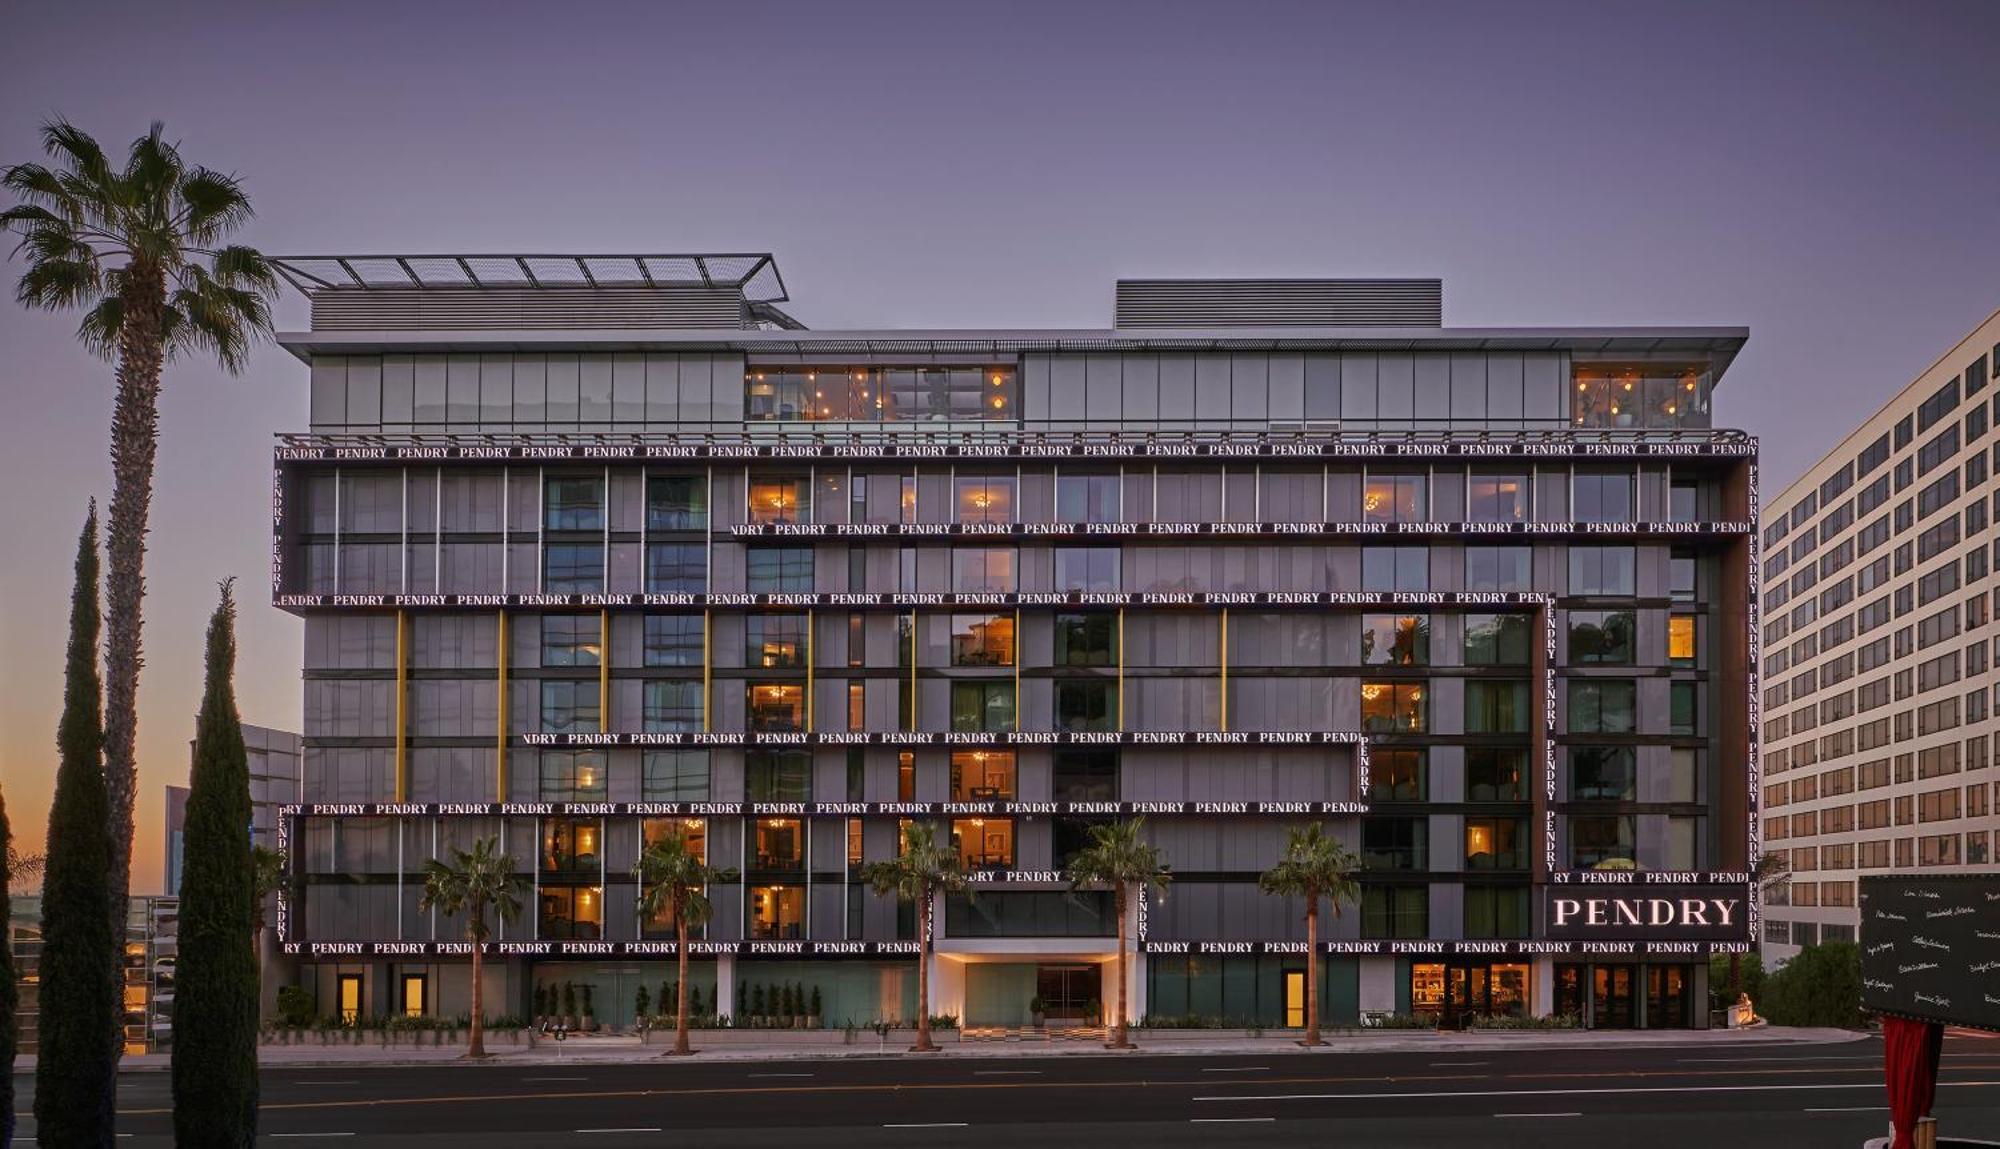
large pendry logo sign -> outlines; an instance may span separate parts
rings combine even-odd
[[[1748,936],[1749,886],[1627,885],[1622,886],[1564,885],[1543,887],[1544,936],[1555,940],[1734,941]]]

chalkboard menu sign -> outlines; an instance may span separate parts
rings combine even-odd
[[[2000,1030],[2000,873],[1939,876],[1868,875],[1860,879],[1863,1006],[1871,1011],[1949,1024]]]

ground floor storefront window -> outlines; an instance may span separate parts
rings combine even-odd
[[[1557,963],[1555,967],[1556,1013],[1574,1015],[1584,1027],[1605,1029],[1624,1028],[1672,1029],[1697,1027],[1704,1020],[1696,1007],[1696,967],[1690,963],[1633,962],[1629,963]]]
[[[1152,954],[1146,958],[1146,1018],[1153,1024],[1184,1022],[1238,1026],[1295,1027],[1304,1025],[1306,962],[1305,955],[1210,956]],[[1320,1023],[1328,1026],[1357,1024],[1359,1015],[1359,963],[1355,958],[1321,958]]]
[[[753,1003],[779,1001],[787,989],[793,989],[809,1009],[815,992],[819,993],[821,1027],[833,1030],[850,1024],[863,1028],[877,1021],[912,1023],[916,1015],[916,958],[901,960],[864,960],[822,959],[810,961],[771,961],[740,958],[735,963],[737,1014],[748,1018]]]
[[[1435,1022],[1445,1028],[1457,1028],[1473,1017],[1527,1017],[1530,1005],[1530,967],[1525,963],[1487,962],[1456,962],[1446,963],[1412,962],[1409,971],[1409,995],[1411,1015]]]

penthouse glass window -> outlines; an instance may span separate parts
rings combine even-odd
[[[1116,661],[1116,638],[1117,616],[1107,612],[1054,615],[1054,664],[1058,666],[1113,666]]]
[[[697,680],[675,680],[671,681],[648,681],[643,684],[643,723],[645,732],[691,733],[701,730],[703,721],[702,683]]]
[[[541,619],[542,654],[541,664],[546,667],[592,667],[600,664],[601,619],[595,615],[544,615]]]
[[[708,525],[707,502],[707,479],[703,476],[655,476],[648,476],[646,487],[646,527],[652,531],[700,530]]]
[[[1636,577],[1635,550],[1630,547],[1571,546],[1569,550],[1569,592],[1574,595],[1608,595],[1629,596],[1635,593]]]
[[[1569,612],[1568,650],[1571,664],[1629,665],[1633,662],[1637,612],[1630,610],[1577,610]]]
[[[1427,799],[1427,752],[1420,750],[1385,750],[1376,752],[1371,761],[1369,799],[1378,802],[1419,802]]]
[[[959,593],[1013,593],[1016,588],[1016,553],[1013,548],[1000,547],[990,548],[960,547],[951,551],[952,590]]]
[[[1015,728],[1015,692],[1012,682],[959,681],[950,684],[951,718],[953,731],[1007,731]]]
[[[1056,517],[1058,521],[1073,523],[1107,523],[1120,521],[1122,513],[1122,487],[1119,475],[1063,474],[1058,476],[1056,486]]]
[[[1707,425],[1711,373],[1705,364],[1672,365],[1659,363],[1627,364],[1603,363],[1579,363],[1573,367],[1572,424],[1592,428],[1667,428]]]
[[[1424,817],[1397,817],[1370,816],[1362,818],[1362,842],[1361,857],[1363,869],[1370,871],[1411,871],[1428,869],[1428,819]]]
[[[1015,521],[1017,482],[1014,476],[973,476],[961,475],[954,478],[954,498],[957,521],[964,524],[1007,524]]]
[[[746,617],[746,666],[766,669],[803,667],[807,661],[807,617],[802,614],[753,614]]]
[[[958,614],[951,616],[951,660],[953,666],[1009,667],[1015,664],[1015,622],[1013,614]]]
[[[647,615],[643,621],[642,661],[645,667],[674,667],[703,665],[704,619],[699,615]]]
[[[812,489],[809,477],[753,477],[749,483],[747,500],[750,523],[791,524],[811,521]]]
[[[1055,591],[1069,593],[1114,593],[1120,588],[1120,550],[1116,547],[1059,547],[1054,550]]]
[[[1528,475],[1515,473],[1503,474],[1472,473],[1468,480],[1468,520],[1479,522],[1525,522],[1529,514],[1530,482]]]
[[[1060,680],[1055,683],[1056,728],[1062,732],[1101,732],[1113,730],[1117,722],[1117,683],[1100,680]]]
[[[751,548],[745,552],[747,588],[757,593],[805,593],[814,590],[814,550],[809,547]]]
[[[1360,687],[1363,729],[1372,733],[1419,733],[1428,729],[1428,691],[1425,683],[1365,683]]]
[[[1526,800],[1525,783],[1527,752],[1522,749],[1469,747],[1465,751],[1467,800],[1474,802],[1517,802]]]
[[[544,527],[549,530],[602,530],[604,526],[604,481],[602,475],[582,477],[550,476],[544,482]]]
[[[1570,679],[1568,686],[1568,730],[1574,733],[1632,733],[1636,728],[1636,683],[1631,680],[1593,679]]]
[[[1360,660],[1363,665],[1421,666],[1430,664],[1430,621],[1427,615],[1371,615],[1362,616]]]
[[[646,592],[659,594],[680,593],[701,593],[706,590],[707,550],[702,544],[656,544],[648,544],[646,555]]]
[[[1363,590],[1382,592],[1405,591],[1423,591],[1429,589],[1429,547],[1364,547],[1362,554]]]
[[[595,681],[569,680],[545,680],[540,685],[540,728],[543,733],[580,733],[600,731],[599,683]]]
[[[751,420],[871,422],[977,421],[1016,418],[1018,386],[1013,366],[947,366],[880,369],[858,369],[832,365],[775,370],[768,367],[745,375],[746,417]]]
[[[539,795],[543,801],[602,801],[606,794],[607,783],[604,755],[600,752],[567,752],[543,751],[539,757]]]
[[[1420,522],[1428,518],[1428,477],[1424,475],[1381,475],[1369,474],[1365,481],[1363,497],[1363,520],[1369,522]]]
[[[600,544],[551,544],[544,547],[544,592],[551,594],[571,594],[602,593],[604,586],[604,547]]]
[[[1532,548],[1527,546],[1470,546],[1465,549],[1465,582],[1467,590],[1478,592],[1524,592],[1532,589]]]
[[[1630,815],[1576,815],[1569,818],[1569,833],[1572,866],[1577,869],[1631,869],[1636,861],[1636,819]]]
[[[1583,522],[1624,522],[1633,520],[1633,496],[1634,476],[1629,472],[1577,472],[1573,478],[1573,520]]]
[[[1518,666],[1529,664],[1532,653],[1532,617],[1524,614],[1466,614],[1465,618],[1464,663],[1469,666]]]
[[[806,700],[804,684],[796,683],[758,683],[746,685],[748,726],[752,732],[800,732],[806,728]]]
[[[710,765],[708,752],[700,750],[647,751],[642,757],[642,779],[641,800],[646,801],[707,801],[710,795]]]
[[[1574,746],[1569,749],[1571,796],[1572,801],[1636,801],[1637,768],[1634,748],[1629,747]]]

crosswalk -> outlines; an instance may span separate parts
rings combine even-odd
[[[961,1040],[965,1042],[1014,1042],[1025,1043],[1079,1041],[1100,1042],[1106,1039],[1108,1032],[1104,1026],[1048,1026],[1040,1028],[1030,1027],[974,1026],[962,1028]]]

